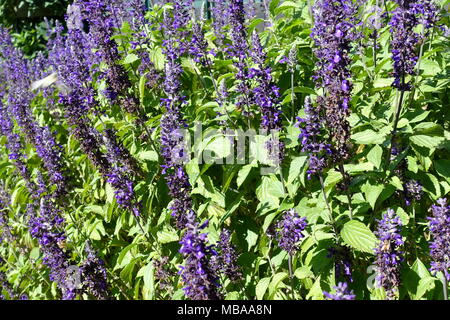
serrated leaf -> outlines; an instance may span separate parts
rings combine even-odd
[[[377,239],[371,230],[367,226],[360,222],[355,220],[351,220],[345,224],[341,231],[341,235],[344,242],[352,247],[357,250],[373,254],[377,241]]]
[[[444,138],[425,135],[414,135],[409,138],[412,143],[418,146],[423,147],[430,148],[436,148],[442,141],[443,143]]]
[[[157,238],[159,242],[163,244],[166,243],[174,242],[179,240],[179,237],[175,230],[161,230],[157,232]]]

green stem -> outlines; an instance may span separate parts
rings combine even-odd
[[[319,179],[321,186],[322,193],[329,213],[329,216],[330,222],[334,231],[336,237],[338,235],[337,230],[335,225],[335,221],[333,215],[333,213],[326,194],[325,189],[322,172],[319,175]]]
[[[349,210],[349,215],[351,221],[353,218],[352,202],[351,197],[349,192],[349,188],[350,182],[346,173],[344,167],[342,163],[340,163],[339,166],[339,170],[342,175],[344,179],[344,182],[346,186],[347,190],[346,189],[346,194],[348,202]]]
[[[443,274],[444,279],[443,284],[443,288],[444,300],[448,301],[448,281],[444,273]]]
[[[291,99],[292,111],[291,122],[293,125],[295,118],[295,101],[294,84],[294,72],[291,72]]]
[[[220,107],[224,109],[226,114],[232,125],[235,130],[237,127],[236,123],[232,120],[231,116],[228,111],[226,107],[222,98],[222,95],[220,94],[218,86],[216,81],[214,77],[211,69],[210,65],[209,63],[210,73],[210,77],[213,83],[214,88],[216,92],[219,102]]]
[[[400,90],[400,97],[397,104],[396,109],[395,118],[394,116],[393,130],[391,136],[391,141],[389,149],[389,151],[386,156],[385,162],[387,168],[390,158],[390,154],[391,156],[393,146],[393,142],[397,133],[398,124],[401,112],[404,95],[405,90]],[[404,83],[404,81],[401,82]]]
[[[294,283],[293,271],[292,264],[292,255],[289,253],[288,259],[289,275],[291,290],[292,300],[295,300]]]

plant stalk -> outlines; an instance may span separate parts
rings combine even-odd
[[[293,271],[292,264],[292,254],[289,253],[288,262],[289,271],[289,275],[291,290],[292,300],[295,300],[294,285]]]
[[[443,274],[444,279],[443,284],[443,290],[444,300],[448,301],[448,281],[444,273]]]

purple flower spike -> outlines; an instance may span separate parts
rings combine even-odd
[[[293,209],[289,209],[291,210],[286,211],[281,219],[278,223],[276,227],[276,237],[278,241],[280,248],[286,251],[291,255],[295,254],[295,252],[299,250],[299,243],[301,239],[305,237],[303,232],[307,226],[307,222],[305,217],[300,217],[298,213]]]
[[[384,288],[387,294],[388,299],[392,299],[395,298],[396,291],[400,283],[400,273],[401,263],[403,260],[403,251],[400,250],[404,243],[404,242],[400,234],[402,224],[399,216],[395,214],[394,210],[388,209],[384,215],[382,220],[378,220],[378,230],[374,233],[378,236],[379,244],[375,249],[376,259],[376,270],[377,274],[376,279],[378,286]]]
[[[356,296],[352,293],[354,292],[348,289],[348,287],[347,283],[340,282],[337,286],[333,287],[336,293],[332,294],[324,291],[323,293],[327,299],[331,300],[355,300]]]
[[[432,238],[432,242],[430,244],[430,254],[433,261],[431,263],[431,271],[435,274],[441,271],[449,282],[450,280],[450,206],[447,205],[447,200],[442,198],[437,200],[437,204],[431,206],[432,217],[428,217],[430,230]]]

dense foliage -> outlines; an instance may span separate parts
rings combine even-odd
[[[0,295],[1,299],[380,299],[446,299],[450,271],[450,143],[448,12],[450,1],[316,0],[268,1],[212,1],[211,15],[192,8],[192,1],[162,1],[147,11],[142,1],[76,0],[67,10],[66,20],[48,31],[46,48],[30,59],[14,44],[10,29],[0,26]]]

